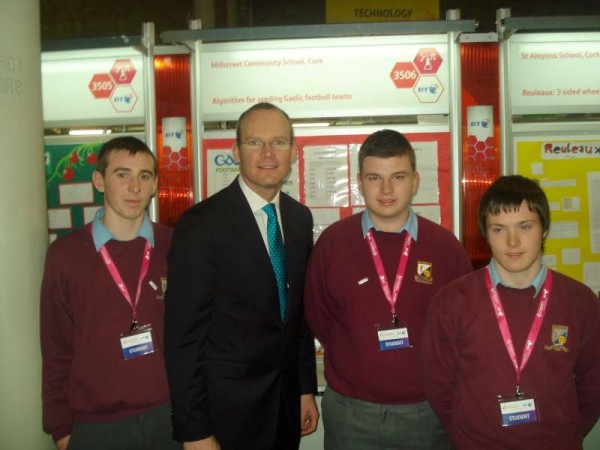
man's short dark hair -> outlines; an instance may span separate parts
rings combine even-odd
[[[106,168],[108,164],[108,157],[112,152],[119,151],[128,151],[132,156],[138,153],[147,154],[152,157],[154,169],[154,176],[157,176],[157,164],[156,157],[145,143],[137,138],[130,136],[123,136],[121,137],[114,138],[103,144],[98,153],[98,158],[96,166],[96,170],[103,176],[105,175]]]
[[[280,108],[275,105],[271,103],[266,102],[262,102],[254,105],[242,113],[239,118],[237,122],[236,133],[236,142],[239,147],[241,144],[241,130],[244,120],[248,114],[254,111],[259,110],[273,110],[278,111],[285,117],[288,122],[289,126],[290,138],[290,142],[294,142],[294,132],[291,120],[287,113]]]
[[[358,159],[359,165],[359,173],[362,173],[364,159],[367,157],[387,158],[399,156],[399,157],[408,156],[413,171],[416,171],[416,157],[414,149],[408,140],[403,134],[393,130],[387,129],[383,129],[369,135],[360,147]]]
[[[530,211],[537,213],[545,236],[550,227],[550,212],[547,197],[537,181],[520,175],[509,175],[497,178],[488,188],[482,196],[479,206],[479,213],[478,222],[480,231],[483,236],[487,238],[487,221],[488,215],[497,215],[503,212],[508,213],[517,211],[523,202],[526,202]]]

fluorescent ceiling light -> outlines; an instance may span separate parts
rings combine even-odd
[[[294,123],[293,126],[295,128],[300,128],[319,127],[325,127],[330,126],[330,122],[309,122],[307,123]]]
[[[112,133],[110,129],[104,130],[106,129],[71,129],[73,130],[69,130],[69,135],[74,136],[96,135],[101,135],[108,134]]]

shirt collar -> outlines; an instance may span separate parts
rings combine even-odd
[[[255,213],[262,210],[263,207],[269,203],[275,204],[276,209],[279,210],[279,203],[280,191],[278,191],[276,195],[271,202],[268,202],[258,194],[251,189],[246,183],[241,175],[237,177],[241,188],[244,195],[248,202],[253,213]]]
[[[409,233],[414,240],[417,241],[418,229],[418,223],[417,216],[409,205],[409,214],[407,219],[403,226],[396,233],[400,233],[405,230]],[[366,238],[367,232],[372,228],[379,231],[372,222],[368,213],[368,209],[365,209],[362,216],[361,223],[362,230],[364,239]]]
[[[100,208],[96,213],[92,223],[92,235],[95,248],[98,252],[109,240],[117,240],[111,232],[106,228],[101,219],[104,217],[104,208]],[[147,240],[152,247],[154,247],[154,237],[152,224],[147,214],[145,214],[142,224],[135,237],[141,237]]]
[[[524,288],[534,287],[535,291],[535,296],[537,296],[544,283],[547,273],[547,269],[546,264],[542,263],[540,270],[536,276],[529,285]],[[488,265],[489,272],[492,283],[495,289],[498,284],[508,287],[512,287],[502,280],[498,272],[493,257]]]

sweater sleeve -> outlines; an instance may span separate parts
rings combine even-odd
[[[451,312],[445,311],[443,307],[449,300],[447,290],[442,289],[433,299],[424,331],[421,353],[421,366],[422,380],[426,396],[432,408],[446,431],[450,432],[452,420],[451,415],[457,379],[458,356],[457,345],[455,339],[459,331],[453,327]]]
[[[61,260],[56,247],[50,247],[47,254],[41,290],[40,309],[40,324],[42,359],[42,392],[43,426],[44,431],[51,434],[55,441],[69,434],[72,422],[72,414],[69,401],[69,379],[74,350],[75,323],[70,308],[68,285],[64,272],[65,262]]]
[[[305,285],[305,293],[304,298],[306,319],[312,332],[325,348],[328,346],[328,331],[331,327],[334,307],[333,300],[328,292],[327,281],[327,270],[330,264],[330,258],[331,252],[330,247],[331,243],[327,233],[324,233],[318,241],[309,260]]]
[[[600,414],[600,344],[600,300],[590,291],[583,293],[590,297],[586,303],[590,306],[586,310],[582,321],[585,325],[581,343],[574,369],[575,382],[577,387],[578,402],[582,435],[588,434],[594,426]]]

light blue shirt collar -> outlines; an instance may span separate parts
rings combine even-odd
[[[104,208],[100,208],[96,213],[92,223],[92,236],[96,251],[99,251],[106,243],[112,239],[117,240],[114,236],[104,225],[101,219],[104,217]],[[142,224],[135,237],[141,237],[147,240],[153,248],[154,246],[154,237],[152,224],[147,214],[145,214]]]
[[[543,262],[541,268],[536,277],[532,281],[530,285],[524,288],[525,289],[533,286],[535,290],[535,296],[537,296],[544,283],[547,273],[547,267]],[[512,287],[503,281],[500,276],[497,270],[495,263],[492,258],[488,266],[493,287],[495,288],[499,283],[507,287]]]
[[[415,241],[417,241],[418,229],[418,222],[417,217],[411,207],[409,207],[409,213],[408,218],[405,223],[396,233],[400,233],[405,230],[406,230]],[[368,213],[368,209],[364,209],[361,220],[361,225],[364,239],[366,238],[367,232],[372,228],[379,231],[372,222]]]

